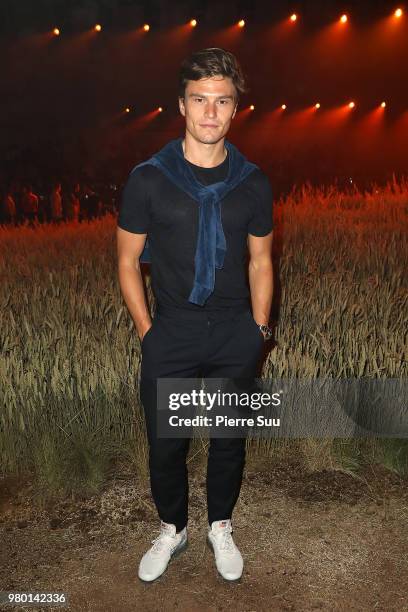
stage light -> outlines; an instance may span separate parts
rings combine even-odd
[[[290,18],[291,21],[294,22],[297,20],[297,16],[296,14],[292,14]]]
[[[384,100],[381,104],[381,107],[384,108],[386,107],[386,103]]]
[[[394,15],[396,18],[400,18],[402,16],[403,12],[401,8],[399,8],[395,10]]]
[[[245,20],[241,19],[238,23],[238,26],[241,28],[245,26]]]
[[[190,19],[190,24],[193,28],[194,27],[197,25],[197,21],[196,19],[192,19],[191,21]]]
[[[249,108],[250,108],[251,112],[252,111],[256,108],[255,107],[252,103]]]
[[[319,109],[320,107],[320,103],[316,103],[315,106],[316,109]]]
[[[128,107],[126,107],[125,110],[126,113],[129,113],[130,112],[130,108]]]
[[[60,34],[60,30],[58,28],[54,28],[53,30],[53,34],[56,36],[59,36]]]
[[[282,104],[281,107],[284,111],[286,108],[286,104]]]
[[[352,101],[351,101],[348,106],[350,107],[348,108],[353,108],[355,107],[355,103]]]
[[[150,30],[150,28],[149,24],[144,24],[143,28],[146,32]]]
[[[346,23],[348,20],[348,18],[346,14],[343,14],[340,19],[341,24],[342,23]]]
[[[163,108],[162,107],[158,107],[158,110],[157,108],[158,112],[162,112],[163,110]]]
[[[94,31],[100,32],[102,28],[100,24],[96,24],[94,28],[96,30]]]

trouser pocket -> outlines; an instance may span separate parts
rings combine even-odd
[[[145,345],[145,343],[152,334],[153,330],[156,326],[157,325],[156,316],[154,316],[152,320],[152,324],[151,326],[145,334],[141,342],[141,346],[142,350]]]
[[[264,336],[253,316],[251,311],[249,309],[244,315],[246,319],[249,319],[250,325],[253,330],[254,336],[255,334],[258,338],[258,339],[262,341],[262,345],[264,342]]]

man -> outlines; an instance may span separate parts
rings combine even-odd
[[[57,224],[61,222],[63,218],[62,197],[62,188],[61,183],[57,181],[54,184],[50,196],[50,200],[51,220]]]
[[[17,216],[17,210],[15,202],[13,195],[13,191],[11,187],[5,190],[4,195],[2,201],[2,215],[3,221],[7,224],[11,224],[15,225]]]
[[[63,199],[63,206],[64,216],[67,221],[72,221],[76,223],[79,221],[80,207],[80,193],[81,189],[79,183],[74,183],[74,185],[66,190],[65,195]]]
[[[179,84],[179,109],[185,120],[185,137],[171,141],[154,156],[133,169],[123,191],[117,230],[119,280],[123,296],[141,339],[142,358],[140,384],[140,396],[145,415],[149,445],[149,461],[151,490],[161,522],[161,532],[140,561],[138,576],[145,581],[152,581],[162,574],[173,556],[187,545],[188,477],[186,466],[189,439],[157,438],[157,379],[161,377],[186,378],[255,377],[264,342],[272,334],[268,324],[273,293],[272,246],[272,194],[268,178],[255,164],[251,164],[226,137],[245,85],[241,69],[235,57],[224,49],[212,48],[196,52],[182,63]],[[208,542],[214,551],[217,570],[227,580],[239,580],[243,569],[242,556],[232,537],[232,512],[239,495],[245,461],[245,438],[211,438],[207,466]],[[156,299],[156,312],[152,323],[145,300],[139,260],[151,261],[152,288]],[[249,251],[249,269],[244,265]]]
[[[22,191],[21,202],[21,206],[24,216],[28,221],[30,225],[34,224],[38,219],[39,200],[37,195],[33,193],[31,184],[23,187]]]

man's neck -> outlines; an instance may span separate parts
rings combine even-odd
[[[224,146],[224,138],[215,144],[209,144],[201,143],[185,137],[182,142],[182,146],[185,159],[195,165],[207,168],[215,167],[221,164],[226,158],[227,154],[227,150]]]

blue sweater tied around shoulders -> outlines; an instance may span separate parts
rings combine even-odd
[[[134,169],[149,164],[157,167],[178,187],[199,203],[199,216],[198,237],[194,261],[195,265],[195,274],[194,283],[188,301],[202,306],[214,290],[215,282],[215,268],[219,269],[223,267],[226,250],[226,241],[222,226],[220,201],[252,172],[258,166],[248,161],[235,145],[225,139],[224,143],[229,155],[229,167],[226,179],[209,185],[205,185],[198,181],[193,170],[186,161],[182,146],[182,137],[170,141],[160,150],[149,159],[137,165]],[[140,257],[141,262],[151,262],[148,240]]]

